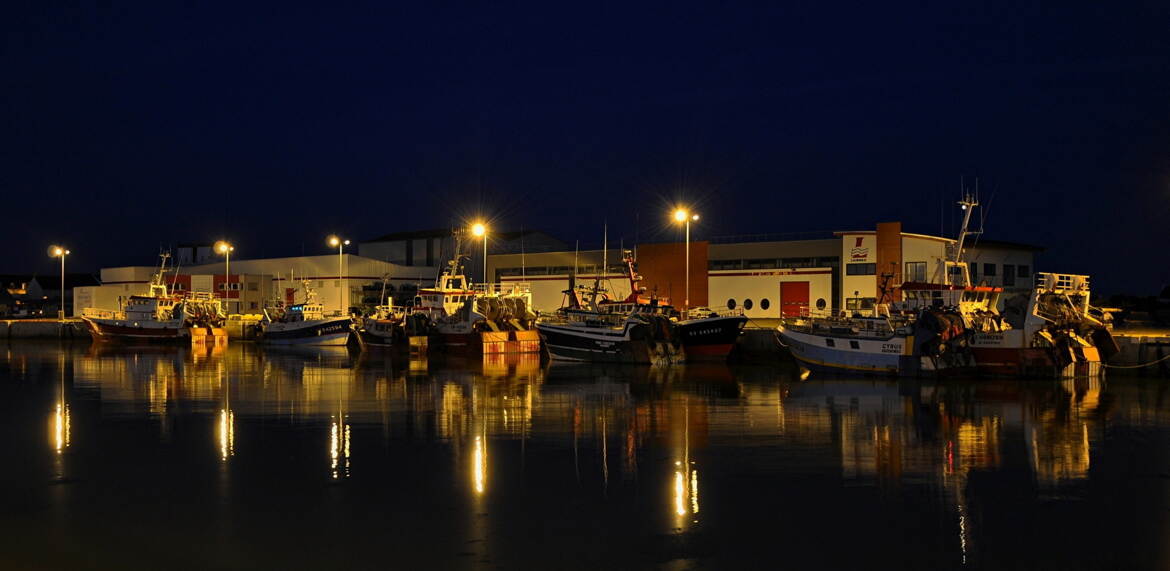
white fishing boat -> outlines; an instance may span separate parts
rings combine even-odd
[[[120,310],[114,311],[87,308],[83,310],[82,319],[87,325],[95,340],[104,341],[130,340],[139,341],[167,341],[191,338],[191,328],[221,328],[226,318],[220,301],[208,292],[189,292],[184,295],[172,293],[166,284],[165,275],[169,270],[167,266],[171,254],[165,252],[161,257],[159,271],[152,277],[147,295],[132,295],[124,301]]]
[[[302,286],[305,293],[305,303],[280,305],[265,309],[260,338],[261,342],[274,345],[304,345],[337,346],[347,344],[353,327],[353,321],[349,316],[343,315],[326,316],[323,305],[316,301],[316,293],[310,286],[309,281],[304,281]]]

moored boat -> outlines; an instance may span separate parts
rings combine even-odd
[[[683,351],[674,317],[676,312],[665,300],[645,296],[645,289],[639,286],[640,277],[634,272],[632,252],[626,251],[625,256],[632,291],[624,300],[610,300],[600,285],[600,277],[596,278],[593,287],[588,290],[576,286],[575,275],[571,277],[565,305],[553,315],[538,322],[536,326],[551,358],[555,360],[657,364],[673,363],[683,360]]]
[[[352,319],[348,316],[326,316],[322,304],[316,301],[316,294],[307,281],[303,285],[306,301],[300,304],[280,305],[265,309],[260,338],[261,343],[276,345],[300,345],[341,346],[347,344],[353,327]]]
[[[119,311],[113,311],[85,308],[81,317],[97,341],[170,341],[191,339],[191,329],[198,328],[212,329],[222,327],[226,317],[219,300],[210,293],[202,292],[190,292],[184,295],[173,294],[166,284],[165,276],[170,255],[163,253],[157,274],[153,275],[147,295],[133,295],[126,299]]]
[[[474,284],[464,273],[464,262],[468,256],[461,254],[462,234],[456,233],[454,243],[454,255],[432,287],[420,289],[405,317],[413,328],[428,331],[433,342],[431,346],[444,350],[477,354],[514,353],[540,353],[540,341],[534,326],[537,316],[531,309],[532,305],[530,286],[525,283],[493,284]]]

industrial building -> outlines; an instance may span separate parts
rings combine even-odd
[[[388,296],[411,297],[419,285],[433,285],[437,269],[430,266],[406,266],[351,254],[325,255],[230,261],[230,276],[226,275],[224,261],[183,267],[180,274],[167,274],[167,281],[177,292],[190,291],[213,292],[225,300],[225,309],[230,313],[259,313],[271,299],[287,303],[304,302],[303,282],[308,282],[327,311],[378,303],[384,287]],[[101,269],[101,286],[77,288],[74,297],[74,314],[79,316],[84,308],[118,310],[128,296],[146,294],[151,278],[159,269],[154,266],[131,266]]]
[[[726,240],[694,241],[690,243],[689,306],[740,308],[751,318],[771,318],[829,311],[868,312],[876,303],[883,280],[893,287],[893,300],[899,296],[896,286],[908,280],[944,284],[945,261],[953,258],[955,239],[903,232],[900,222],[878,224],[874,230],[841,231],[824,238],[800,240]],[[534,306],[543,312],[559,308],[575,267],[578,285],[591,285],[598,276],[611,297],[624,297],[630,290],[620,251],[611,249],[607,254],[600,250],[488,255],[488,272],[498,282],[530,282]],[[973,282],[1023,291],[1030,287],[1038,246],[982,240],[965,247]],[[686,245],[682,243],[639,244],[636,253],[638,271],[647,290],[681,308],[687,301]],[[608,256],[608,266],[603,272],[601,265]]]

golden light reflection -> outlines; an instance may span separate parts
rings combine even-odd
[[[485,446],[482,436],[477,435],[474,442],[473,461],[473,479],[475,492],[478,494],[484,494],[486,487],[486,464],[487,460]]]
[[[343,418],[339,421],[335,418],[331,424],[330,443],[331,474],[333,479],[348,478],[350,474],[350,424]]]
[[[683,472],[677,469],[674,474],[674,503],[676,515],[683,516],[687,514],[685,502],[686,495]],[[676,462],[676,465],[680,463]]]
[[[56,453],[61,454],[70,444],[71,422],[69,405],[63,402],[57,402],[53,419],[53,442]]]
[[[226,461],[230,456],[234,456],[234,412],[226,409],[221,409],[219,417],[218,436],[220,446],[221,460]]]

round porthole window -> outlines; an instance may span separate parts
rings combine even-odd
[[[749,298],[750,299],[745,299],[744,304],[744,309],[747,310],[751,310],[753,307],[753,301]]]
[[[760,301],[760,308],[763,310],[768,310],[770,306],[770,302],[769,299],[765,298]]]
[[[824,310],[826,307],[826,300],[822,298],[818,298],[816,302],[816,308],[819,310]]]
[[[728,299],[727,303],[727,307],[730,309],[735,309],[737,305],[737,304],[736,300],[732,298],[733,299]]]

